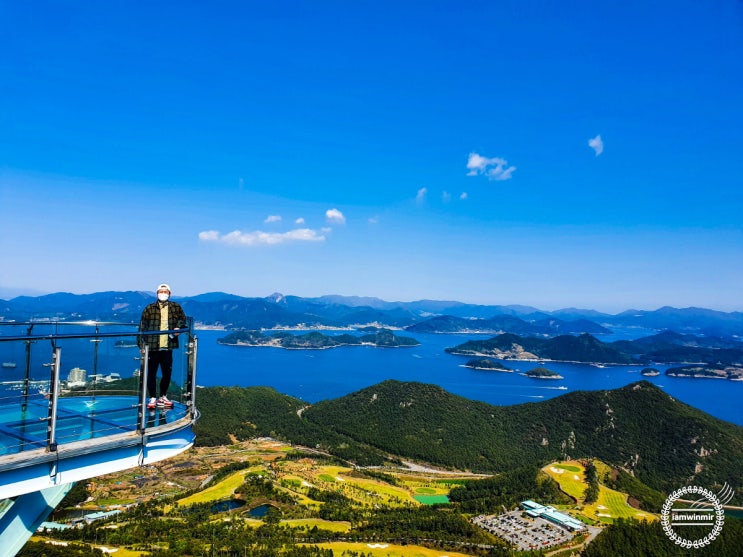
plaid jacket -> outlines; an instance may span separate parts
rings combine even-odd
[[[160,324],[160,315],[161,317],[160,302],[157,301],[145,307],[142,313],[139,328],[139,332],[159,331],[161,329]],[[167,301],[168,309],[168,321],[167,330],[173,330],[183,328],[187,326],[187,318],[181,306],[177,302]],[[145,344],[149,345],[150,350],[159,350],[159,335],[142,335],[138,337],[138,344],[140,348],[144,348]],[[168,349],[172,350],[179,347],[178,337],[170,337],[168,340]]]

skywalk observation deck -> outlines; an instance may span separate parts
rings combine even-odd
[[[136,325],[93,322],[62,322],[0,323],[0,501],[0,557],[15,555],[40,524],[45,520],[76,482],[170,458],[190,448],[194,441],[192,426],[198,416],[195,404],[195,382],[198,342],[190,322],[186,329],[164,333],[179,334],[180,348],[174,351],[172,380],[168,395],[174,403],[173,408],[147,409],[146,376],[149,370],[138,349]]]

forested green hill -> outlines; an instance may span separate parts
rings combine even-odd
[[[743,486],[740,464],[743,460],[743,429],[680,402],[644,380],[615,390],[575,392],[542,402],[503,407],[465,399],[428,384],[387,381],[337,399],[324,401],[300,411],[304,403],[267,388],[212,388],[199,390],[199,406],[203,415],[197,430],[198,443],[226,442],[228,432],[241,439],[252,436],[269,435],[321,449],[362,464],[382,463],[381,453],[433,463],[437,465],[480,472],[501,472],[525,465],[541,466],[555,459],[593,457],[632,471],[642,482],[665,493],[692,480],[700,485],[715,486],[726,482],[740,490]]]
[[[562,361],[593,362],[621,364],[627,364],[632,362],[631,356],[618,350],[612,346],[598,340],[590,334],[582,334],[578,336],[564,335],[547,339],[532,337],[523,337],[509,333],[504,333],[487,340],[472,340],[451,348],[447,348],[446,352],[453,354],[466,355],[481,355],[501,357],[518,358],[521,352],[525,352],[534,357]]]
[[[306,405],[303,401],[281,393],[270,387],[211,387],[197,390],[197,403],[201,416],[195,427],[197,445],[206,446],[229,444],[234,440],[244,440],[256,437],[274,437],[310,447],[322,446],[338,457],[364,465],[381,464],[386,458],[379,450],[356,441],[348,436],[300,417]]]

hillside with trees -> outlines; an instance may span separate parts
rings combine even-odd
[[[524,337],[510,333],[501,334],[489,339],[468,341],[445,350],[450,354],[488,356],[509,359],[545,359],[559,361],[611,364],[647,364],[653,362],[678,363],[682,362],[699,363],[720,366],[743,367],[743,342],[715,337],[707,338],[667,332],[643,338],[605,343],[588,334],[575,335],[562,335],[550,338]]]
[[[739,493],[730,504],[739,504],[743,428],[717,420],[672,398],[648,382],[639,382],[617,390],[571,393],[542,402],[501,408],[455,396],[433,385],[387,381],[340,398],[311,405],[266,387],[214,387],[198,389],[197,401],[201,416],[196,426],[197,448],[162,463],[101,478],[72,492],[64,504],[127,504],[126,511],[111,519],[61,531],[46,532],[41,539],[71,544],[69,554],[40,542],[30,542],[20,555],[96,555],[93,544],[162,557],[209,555],[284,556],[290,557],[369,556],[370,544],[389,544],[392,554],[404,555],[425,548],[452,555],[513,555],[505,542],[473,523],[473,516],[500,513],[527,499],[580,513],[583,505],[606,486],[628,493],[631,505],[655,513],[669,492],[681,485],[705,485],[717,491],[726,482]],[[680,555],[656,523],[613,521],[583,551],[585,555]],[[600,459],[593,468],[586,463],[584,502],[565,492],[546,472],[546,465],[558,459]],[[736,555],[743,538],[743,528],[729,516],[718,540],[700,555]],[[448,494],[448,501],[424,504],[415,497],[424,493]],[[267,511],[260,519],[251,513],[262,506]],[[405,461],[413,461],[425,466],[409,467]],[[581,535],[567,543],[581,543]]]
[[[449,353],[459,355],[491,356],[500,358],[515,359],[547,359],[551,360],[595,363],[627,364],[632,362],[632,356],[602,342],[587,333],[579,336],[565,335],[547,339],[532,337],[522,337],[514,334],[506,333],[486,340],[469,341],[454,347],[445,349]]]
[[[455,396],[434,385],[387,381],[340,398],[323,401],[307,407],[300,401],[266,388],[212,388],[199,390],[199,405],[203,415],[197,426],[198,443],[223,443],[228,431],[239,440],[258,435],[269,435],[316,448],[361,464],[381,464],[387,459],[411,459],[462,470],[496,473],[526,465],[538,467],[556,459],[594,457],[624,469],[655,490],[666,491],[692,480],[709,486],[727,482],[738,489],[743,488],[739,465],[743,460],[743,428],[716,418],[674,399],[650,383],[642,381],[614,390],[572,392],[549,400],[506,407],[496,406]]]

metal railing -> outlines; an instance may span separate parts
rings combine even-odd
[[[138,332],[136,325],[101,322],[0,322],[0,448],[0,456],[40,448],[55,452],[63,444],[128,432],[144,434],[154,428],[185,419],[196,420],[195,394],[198,341],[194,333],[193,322],[189,319],[186,327],[178,330]],[[141,355],[138,341],[145,335],[179,333],[180,347],[173,351],[173,371],[168,397],[175,402],[173,408],[147,408],[148,347]],[[136,360],[136,369],[130,369]]]

